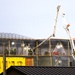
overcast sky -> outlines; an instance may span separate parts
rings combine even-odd
[[[10,33],[14,33],[26,36],[33,38],[46,38],[52,34],[55,21],[56,14],[56,10],[59,3],[60,4],[62,9],[63,9],[65,13],[65,17],[68,24],[69,23],[71,24],[70,29],[72,37],[75,38],[75,0],[0,0],[0,32]],[[68,37],[66,32],[63,28],[64,25],[63,22],[61,14],[59,14],[57,26],[56,33],[56,37],[63,38],[64,38]]]

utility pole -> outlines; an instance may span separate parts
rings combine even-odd
[[[3,43],[3,75],[6,75],[6,52],[5,47],[5,43]]]

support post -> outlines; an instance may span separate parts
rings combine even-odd
[[[21,44],[22,48],[22,53],[23,55],[24,45],[24,41],[22,41],[22,46]]]
[[[49,38],[49,53],[51,56],[51,43]]]
[[[70,53],[69,44],[69,40],[68,42],[68,67],[70,67]]]
[[[52,56],[51,45],[51,40],[49,39],[50,51],[50,66],[52,66]]]
[[[37,48],[38,45],[38,41],[36,41],[36,48],[37,46],[36,51],[36,55],[37,65],[38,67],[38,60],[39,62],[38,55],[38,46]]]
[[[5,43],[3,43],[3,75],[6,75],[6,54],[5,47]]]
[[[10,39],[8,42],[8,46],[9,56],[10,54]]]

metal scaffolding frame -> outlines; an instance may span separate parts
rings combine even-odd
[[[25,36],[13,33],[3,33],[5,32],[1,33],[0,31],[0,38],[4,38],[9,39],[7,38],[14,39],[32,39],[32,38]]]

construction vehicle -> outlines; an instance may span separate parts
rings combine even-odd
[[[74,42],[72,36],[71,38],[70,29],[69,28],[70,24],[67,24],[66,19],[64,17],[65,15],[61,9],[59,10],[61,10],[61,14],[63,19],[63,23],[65,24],[64,30],[65,29],[69,37],[69,40],[71,48],[71,54],[74,60],[75,60],[74,54],[75,52]],[[59,11],[57,7],[58,13]],[[58,7],[60,7],[59,5]]]
[[[57,8],[57,12],[55,22],[53,35],[55,36],[56,29],[58,17],[58,15],[59,11],[63,19],[63,23],[65,24],[64,30],[65,29],[69,37],[69,41],[71,46],[71,54],[74,60],[75,60],[74,53],[75,55],[75,50],[73,38],[71,36],[69,28],[70,24],[67,24],[65,17],[64,19],[65,14],[62,10],[60,5],[58,5]]]
[[[38,46],[34,48],[34,49],[40,46],[46,41],[52,37],[55,37],[56,27],[57,26],[58,14],[60,13],[63,19],[63,22],[65,26],[64,28],[67,33],[69,37],[69,41],[71,46],[71,55],[75,61],[74,53],[75,55],[75,50],[73,38],[71,36],[69,28],[70,24],[67,24],[65,17],[64,19],[65,14],[62,10],[60,5],[58,5],[57,8],[56,16],[55,21],[54,27],[53,34],[48,37],[48,38],[43,41],[38,45],[36,45]]]
[[[54,30],[53,34],[55,35],[56,25],[57,25],[58,13],[60,12],[62,16],[63,20],[63,22],[65,25],[64,29],[65,29],[69,37],[69,41],[71,46],[71,54],[74,60],[75,60],[74,54],[75,52],[74,42],[72,37],[71,36],[69,28],[70,24],[67,24],[65,17],[64,19],[65,13],[61,10],[61,6],[59,4],[57,8],[57,13],[55,23]]]

